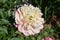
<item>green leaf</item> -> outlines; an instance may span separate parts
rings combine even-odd
[[[16,38],[12,38],[11,40],[22,40],[20,38],[14,37]]]
[[[3,13],[4,9],[0,9],[0,17],[4,18],[4,17]]]
[[[36,5],[38,2],[39,1],[35,0]]]
[[[29,37],[25,37],[25,40],[31,40],[31,38]]]
[[[36,40],[34,36],[33,38],[31,35],[31,40]]]
[[[5,40],[6,40],[7,36],[6,38],[6,33],[4,31],[0,31],[0,40]],[[3,39],[2,38],[3,36]]]
[[[11,16],[11,10],[12,9],[8,10],[7,16]]]
[[[49,33],[45,31],[43,34],[46,38],[49,34]]]
[[[8,0],[0,0],[0,3],[4,3]]]
[[[3,26],[5,27],[0,27],[0,31],[4,31],[7,35],[8,34],[7,27]]]
[[[60,0],[55,0],[58,2],[60,2]]]
[[[17,31],[16,30],[16,34],[22,35],[21,32]]]
[[[42,36],[40,34],[37,38],[37,40],[42,40]]]
[[[48,7],[46,5],[45,10],[45,20],[47,17],[46,18],[47,13],[47,9]]]
[[[20,36],[20,40],[25,40],[23,39],[25,38]]]
[[[4,19],[0,19],[0,25],[6,24],[10,24],[8,20]]]

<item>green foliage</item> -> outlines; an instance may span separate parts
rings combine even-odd
[[[42,38],[49,36],[55,36],[55,34],[60,35],[60,30],[59,32],[60,28],[60,27],[56,27],[58,26],[54,27],[56,26],[49,28],[51,29],[47,28],[44,28],[42,33],[41,31],[37,36],[33,35],[35,36],[28,36],[26,37],[21,33],[17,31],[15,30],[17,30],[14,25],[14,16],[13,12],[18,6],[19,8],[19,5],[23,3],[22,0],[0,0],[0,40],[42,40]],[[29,3],[32,2],[31,4],[40,8],[43,14],[43,16],[45,19],[46,20],[50,20],[50,18],[54,15],[56,15],[59,19],[60,15],[60,0],[31,0],[33,1],[29,1]]]
[[[3,26],[5,27],[0,27],[0,31],[2,31],[6,33],[7,34],[8,34],[7,29],[7,27]]]
[[[48,27],[44,29],[44,31],[43,36],[48,37],[49,36],[53,36],[54,34],[53,35],[54,31],[52,28],[48,28]]]
[[[42,35],[39,35],[37,38],[37,40],[42,40]]]
[[[10,40],[20,40],[22,39],[15,37],[17,38],[13,38]]]

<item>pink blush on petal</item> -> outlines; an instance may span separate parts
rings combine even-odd
[[[28,30],[27,32],[26,30],[23,34],[26,36],[29,36]]]
[[[43,38],[42,40],[44,40]]]
[[[22,32],[22,27],[20,25],[18,28],[18,31]]]
[[[44,40],[54,40],[52,38],[48,37]]]
[[[16,29],[19,25],[20,24],[15,24]]]

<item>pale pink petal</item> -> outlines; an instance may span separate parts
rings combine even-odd
[[[48,37],[44,40],[54,40],[52,38]]]
[[[40,32],[41,28],[42,30],[43,28],[44,19],[41,17],[40,16],[44,15],[42,14],[40,9],[36,7],[34,7],[31,5],[29,5],[29,6],[25,4],[25,5],[17,9],[16,13],[15,14],[15,19],[16,25],[15,25],[18,29],[18,31],[23,33],[25,36],[34,35]],[[37,17],[38,20],[36,20]],[[36,14],[37,14],[37,15],[36,16]],[[40,15],[39,16],[39,14],[40,14]]]

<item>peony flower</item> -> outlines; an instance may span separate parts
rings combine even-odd
[[[46,37],[48,38],[42,39],[43,40],[54,40],[50,37]]]
[[[15,11],[15,17],[16,27],[17,27],[19,32],[22,32],[25,36],[34,35],[40,32],[41,29],[43,29],[44,18],[42,18],[42,15],[44,14],[42,14],[40,9],[36,7],[31,6],[33,5],[29,5],[23,4],[25,5],[19,8]]]

